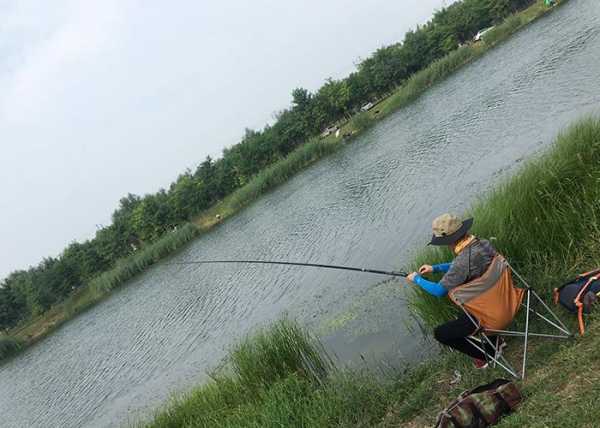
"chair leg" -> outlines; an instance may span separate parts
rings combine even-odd
[[[573,336],[573,335],[564,324],[560,319],[543,300],[533,289],[529,288],[533,294],[534,297],[554,319],[560,326],[560,327],[555,324],[539,314],[537,315],[539,316],[561,331],[569,336]]]
[[[490,356],[483,347],[474,340],[470,338],[466,339],[477,349],[482,352],[486,357],[486,361],[488,356],[492,362],[497,365],[508,373],[512,376],[518,379],[522,378],[516,373],[516,371],[503,355],[498,355]],[[483,339],[489,343],[492,344],[488,337],[483,333]]]
[[[527,351],[529,328],[530,301],[531,289],[527,288],[526,319],[525,325],[524,346],[523,354],[522,375],[522,379],[525,379],[526,369]]]

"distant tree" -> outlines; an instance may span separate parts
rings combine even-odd
[[[5,282],[0,285],[0,329],[7,329],[16,325],[22,316],[23,318],[26,308],[22,305],[20,305],[12,289]]]

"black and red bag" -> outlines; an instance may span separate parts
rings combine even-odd
[[[600,269],[596,269],[579,275],[574,279],[564,284],[560,287],[554,289],[554,300],[555,304],[559,303],[568,310],[573,313],[577,314],[578,318],[580,335],[584,335],[585,329],[583,315],[590,313],[600,297]]]

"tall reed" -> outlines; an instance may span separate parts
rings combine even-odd
[[[107,292],[122,284],[151,265],[158,262],[163,258],[190,241],[198,235],[198,229],[193,225],[189,223],[176,230],[165,235],[155,242],[143,248],[132,255],[117,262],[115,267],[99,276],[90,283],[90,287],[94,289],[99,293]]]
[[[233,348],[223,372],[213,376],[213,381],[198,389],[185,398],[175,401],[165,410],[157,415],[149,426],[162,427],[196,426],[200,427],[219,426],[232,426],[233,421],[261,419],[258,409],[281,414],[295,405],[294,401],[286,402],[287,409],[270,408],[271,404],[291,395],[297,400],[312,392],[326,381],[334,366],[317,339],[291,321],[283,319],[247,338]]]
[[[236,377],[242,385],[249,389],[264,388],[294,373],[306,379],[313,381],[323,381],[332,368],[333,364],[317,340],[296,324],[284,319],[272,325],[268,330],[259,332],[249,340],[243,342],[231,353],[231,363]]]

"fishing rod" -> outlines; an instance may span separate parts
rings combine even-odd
[[[257,264],[289,265],[298,266],[312,267],[345,270],[393,276],[401,277],[405,277],[409,274],[403,271],[388,271],[353,267],[334,265],[321,264],[303,263],[299,262],[277,261],[251,260],[203,260],[199,261],[192,261],[182,262],[166,263],[169,265],[179,265],[202,264],[236,263]]]

